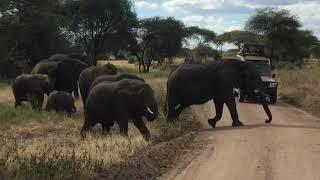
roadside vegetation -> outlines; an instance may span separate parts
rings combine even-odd
[[[147,125],[151,133],[152,139],[151,143],[144,141],[139,131],[131,124],[129,128],[129,139],[119,136],[117,124],[114,127],[110,136],[102,136],[101,128],[98,124],[90,135],[83,141],[80,137],[80,132],[83,122],[82,101],[77,101],[78,112],[70,118],[63,114],[33,111],[28,105],[17,108],[13,108],[14,100],[10,91],[3,91],[1,87],[0,92],[2,96],[6,96],[11,98],[0,101],[0,121],[1,125],[0,144],[0,179],[69,179],[88,178],[93,176],[98,172],[105,172],[113,165],[125,162],[130,156],[155,142],[166,141],[182,135],[198,128],[199,126],[198,122],[191,118],[186,118],[189,114],[185,114],[177,124],[168,124],[162,114],[153,122],[148,122]],[[138,74],[146,79],[155,91],[157,102],[162,113],[165,97],[165,82],[168,72],[161,70],[153,70],[147,74]],[[112,61],[123,72],[137,73],[137,67],[134,65],[129,65],[123,61]]]
[[[320,65],[319,61],[314,61],[316,62],[307,63],[303,65],[297,66],[292,64],[283,65],[278,68],[276,72],[279,80],[279,93],[280,99],[290,104],[294,105],[318,116],[320,116],[320,111],[319,113],[320,105],[320,78],[319,80],[320,74]]]

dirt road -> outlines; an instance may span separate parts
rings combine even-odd
[[[207,124],[207,120],[206,113],[202,113],[201,121],[203,122],[204,128],[199,134],[197,138],[198,141],[207,141],[208,146],[194,155],[193,160],[186,166],[179,166],[160,179],[193,180],[284,180],[288,179],[293,180],[320,180],[320,119],[312,116],[303,111],[284,104],[279,104],[270,107],[273,114],[274,120],[271,125],[263,124],[266,117],[261,106],[253,104],[247,104],[239,103],[238,108],[240,119],[244,122],[246,126],[239,128],[231,128],[231,119],[228,111],[225,106],[223,119],[219,123],[217,129],[211,129]],[[194,111],[208,111],[209,108],[199,108]]]

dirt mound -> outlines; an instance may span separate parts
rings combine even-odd
[[[123,180],[128,179],[133,180],[154,179],[160,176],[165,173],[176,165],[178,159],[184,154],[191,149],[198,149],[204,146],[193,142],[195,137],[195,133],[190,133],[186,135],[175,139],[168,142],[164,142],[152,145],[131,156],[128,161],[122,164],[116,165],[112,167],[106,172],[98,173],[95,179],[104,179]]]

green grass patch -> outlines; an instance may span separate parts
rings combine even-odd
[[[117,125],[114,126],[110,135],[104,136],[101,132],[101,126],[97,125],[84,141],[80,138],[80,132],[84,119],[80,101],[76,102],[79,111],[73,117],[69,118],[64,114],[60,114],[53,112],[35,111],[29,106],[13,107],[13,102],[9,104],[0,103],[0,124],[2,125],[0,137],[0,179],[91,179],[97,172],[106,171],[113,165],[127,161],[129,157],[150,145],[152,143],[144,141],[139,131],[130,122],[129,127],[129,138],[125,138],[119,135],[119,129]],[[145,121],[150,131],[152,142],[166,141],[180,136],[200,127],[200,123],[191,115],[186,112],[180,116],[179,121],[173,124],[167,122],[165,117],[161,114],[155,121],[151,122]],[[150,73],[139,73],[136,65],[123,62],[112,62],[119,68],[120,73],[129,73],[136,74],[144,78],[147,82],[155,90],[155,96],[160,112],[163,112],[166,92],[166,81],[169,71],[153,68]],[[8,84],[4,84],[5,89],[0,89],[0,93],[6,97],[12,95],[8,90]],[[7,101],[14,101],[13,96]]]
[[[320,109],[320,78],[319,80],[320,74],[320,64],[306,64],[298,66],[291,64],[284,65],[277,69],[276,74],[279,79],[279,93],[280,99],[286,102],[302,108],[316,115],[320,116],[319,107]]]
[[[0,123],[3,125],[14,124],[21,123],[25,123],[31,120],[42,120],[49,116],[52,113],[50,113],[43,111],[36,111],[32,110],[29,106],[24,105],[16,108],[12,105],[4,104],[0,104]]]

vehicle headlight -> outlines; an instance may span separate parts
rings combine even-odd
[[[276,88],[278,85],[278,83],[270,83],[269,86],[271,88]]]

